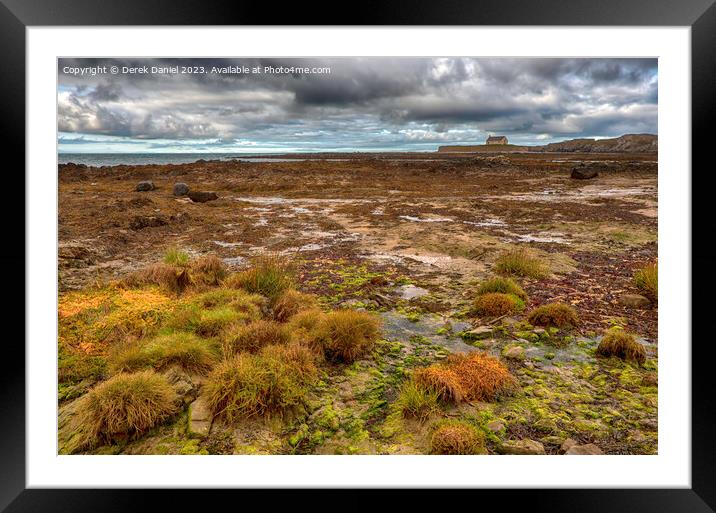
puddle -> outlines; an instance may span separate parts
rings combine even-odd
[[[396,254],[377,253],[361,255],[361,258],[393,262],[394,263],[404,263],[406,259],[432,266],[440,267],[450,263],[453,261],[452,257],[441,255],[432,255]]]
[[[578,189],[557,191],[552,189],[528,193],[511,194],[503,196],[487,196],[491,199],[502,199],[522,201],[537,201],[552,202],[570,200],[595,199],[606,197],[616,198],[643,195],[650,195],[658,193],[656,187],[635,187],[613,188],[604,188],[598,185],[586,185]]]
[[[383,327],[383,333],[386,339],[406,343],[414,336],[421,336],[426,338],[432,343],[443,347],[452,352],[473,352],[479,349],[464,343],[460,337],[456,336],[449,337],[444,335],[438,335],[437,331],[445,326],[445,322],[441,317],[434,315],[424,315],[415,323],[394,311],[380,313]],[[452,322],[453,334],[468,329],[472,326],[465,322]]]
[[[244,202],[254,204],[277,205],[282,204],[293,204],[297,203],[304,204],[344,204],[367,203],[373,203],[382,200],[376,199],[352,198],[296,198],[268,197],[255,196],[253,197],[234,197],[236,201]]]
[[[568,239],[564,238],[564,234],[560,233],[525,234],[517,234],[510,232],[503,232],[509,236],[505,238],[505,241],[534,242],[541,243],[572,244]]]
[[[214,240],[213,243],[221,247],[228,248],[237,247],[242,245],[242,243],[240,242],[229,242]]]
[[[503,221],[496,218],[489,218],[485,220],[477,222],[473,221],[463,221],[464,224],[481,227],[502,227],[508,224]]]
[[[446,264],[452,261],[452,257],[448,256],[434,256],[412,255],[401,255],[405,258],[411,259],[421,263],[438,267],[442,264]]]
[[[388,254],[370,254],[366,255],[361,255],[361,258],[389,261],[395,263],[401,263],[405,260],[402,257],[394,255]]]
[[[242,267],[246,265],[248,260],[244,257],[240,256],[235,256],[237,257],[222,258],[223,262],[227,264],[228,266],[233,267]]]
[[[415,286],[411,284],[407,284],[397,288],[396,290],[402,299],[409,300],[416,298],[422,297],[430,293],[429,291],[423,288]]]
[[[309,243],[298,248],[297,251],[314,251],[326,248],[329,245],[325,244]]]
[[[400,218],[413,222],[422,222],[426,223],[437,222],[451,222],[454,221],[450,218],[433,217],[425,218],[418,217],[405,215],[401,215]]]

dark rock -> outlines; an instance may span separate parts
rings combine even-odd
[[[194,202],[202,203],[218,199],[218,195],[214,192],[190,191],[187,196]]]
[[[582,165],[574,168],[571,171],[571,179],[592,179],[597,177],[598,173],[597,169]]]
[[[143,192],[150,191],[155,189],[155,187],[152,181],[140,181],[136,186],[135,190],[139,192]]]
[[[129,228],[133,230],[140,230],[149,227],[157,227],[167,225],[168,221],[164,217],[160,216],[135,216],[133,220],[129,223]]]
[[[173,195],[176,196],[186,196],[189,192],[189,188],[187,184],[182,182],[181,182],[174,184],[173,191]]]

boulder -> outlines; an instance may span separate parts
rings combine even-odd
[[[182,182],[181,182],[174,184],[173,191],[173,195],[176,196],[186,196],[189,192],[189,188],[187,184]]]
[[[167,380],[174,388],[178,396],[182,401],[186,405],[190,404],[197,398],[199,390],[199,385],[192,377],[192,376],[178,367],[174,367],[164,374]]]
[[[587,444],[585,445],[574,445],[569,448],[565,453],[565,455],[602,455],[603,453],[600,448],[593,444]]]
[[[212,420],[212,416],[208,404],[204,398],[200,396],[189,405],[189,416],[188,431],[191,436],[206,437],[210,432]]]
[[[577,441],[571,438],[567,438],[562,444],[560,449],[564,452],[568,451],[568,450],[577,445],[579,445]]]
[[[504,442],[499,449],[500,454],[526,455],[542,455],[546,454],[543,444],[537,441],[529,439],[525,439],[521,440],[513,440]]]
[[[622,295],[619,299],[620,304],[627,307],[632,308],[648,308],[651,303],[649,299],[644,296],[637,294],[627,293]]]
[[[479,326],[463,334],[465,339],[472,340],[481,340],[486,339],[492,337],[493,332],[493,328],[489,326]]]
[[[519,346],[511,346],[513,347],[508,347],[503,350],[502,355],[504,358],[521,361],[525,359],[526,355],[524,347]]]
[[[597,177],[598,173],[597,169],[586,166],[579,166],[571,169],[571,179],[592,179]]]
[[[167,225],[168,221],[164,217],[160,216],[146,216],[138,215],[133,218],[128,227],[133,230],[140,230],[149,227],[157,227]]]
[[[218,195],[214,192],[194,191],[190,191],[187,196],[194,202],[202,203],[218,199]]]
[[[141,192],[151,191],[155,189],[155,187],[152,181],[141,181],[136,185],[135,189],[136,191]]]

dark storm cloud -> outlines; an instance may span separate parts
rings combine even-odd
[[[63,59],[59,60],[58,127],[63,134],[103,135],[146,140],[201,140],[202,145],[294,146],[299,148],[402,147],[419,144],[454,143],[481,141],[488,132],[508,133],[515,142],[534,142],[570,137],[599,137],[641,132],[656,133],[658,88],[656,59],[368,58],[333,58],[329,59]],[[72,70],[101,66],[136,67],[198,66],[224,68],[229,66],[330,68],[330,74],[283,73],[239,74],[232,73],[72,74]]]

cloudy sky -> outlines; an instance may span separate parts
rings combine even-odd
[[[433,151],[442,144],[482,144],[488,135],[506,135],[513,144],[540,144],[578,137],[613,137],[629,133],[657,133],[657,59],[391,58],[314,58],[310,59],[60,59],[58,65],[58,148],[61,153],[226,152],[250,153],[308,151]]]

